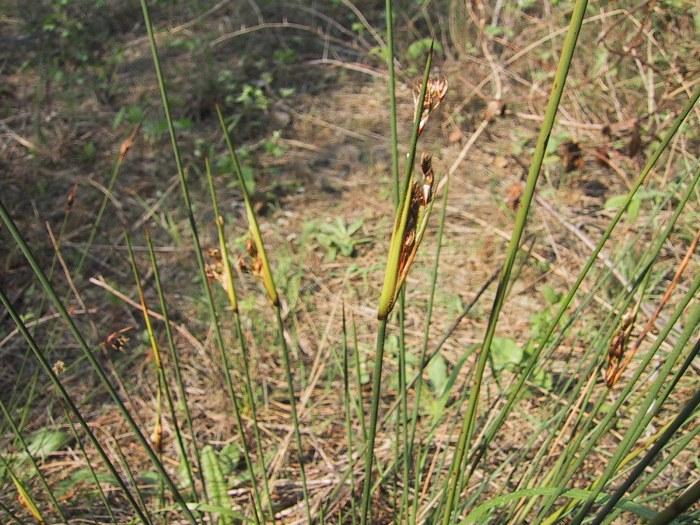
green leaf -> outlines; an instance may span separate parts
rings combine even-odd
[[[209,444],[201,449],[202,468],[206,490],[208,496],[212,506],[227,509],[231,509],[231,503],[228,497],[225,479],[215,451]],[[233,525],[233,517],[220,512],[212,511],[219,514],[220,518],[218,522],[221,525]]]
[[[605,209],[613,209],[620,208],[626,201],[628,195],[616,195],[608,198],[604,205]]]
[[[429,50],[433,39],[429,38],[422,38],[410,44],[407,50],[407,55],[411,60],[415,60],[422,59]],[[442,47],[439,42],[435,41],[433,49],[435,53],[442,53]]]
[[[641,205],[641,199],[637,198],[633,198],[628,206],[627,213],[630,220],[633,221],[638,217]]]
[[[497,496],[481,504],[469,513],[469,514],[461,523],[461,525],[466,525],[474,523],[486,523],[488,514],[492,509],[522,498],[531,498],[541,496],[556,495],[565,498],[569,498],[575,501],[580,501],[585,499],[591,495],[591,491],[579,489],[570,489],[563,492],[559,487],[537,487],[536,488],[522,489],[510,493]],[[647,520],[654,516],[654,512],[647,508],[633,502],[626,500],[621,500],[618,506],[624,510],[634,513]],[[607,497],[603,494],[599,494],[596,499],[601,500]]]
[[[512,366],[520,364],[524,357],[524,350],[512,339],[508,338],[494,337],[491,346],[491,354],[495,370],[500,370]]]
[[[444,358],[440,354],[436,354],[430,362],[428,363],[427,368],[428,375],[434,392],[436,397],[440,397],[444,392],[447,383],[448,373],[447,364]]]
[[[70,439],[69,435],[61,431],[46,429],[42,429],[34,434],[30,439],[28,443],[28,449],[32,456],[43,459],[49,454],[62,449],[63,447]]]
[[[551,305],[558,303],[562,296],[562,294],[555,291],[553,287],[549,285],[545,285],[542,290],[542,293],[546,301]]]
[[[219,454],[219,461],[223,474],[226,475],[231,474],[239,465],[241,458],[241,450],[239,446],[232,442],[222,448]]]

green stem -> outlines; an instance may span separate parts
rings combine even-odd
[[[451,519],[464,460],[468,451],[477,411],[478,401],[485,368],[513,266],[528,216],[546,149],[557,112],[587,5],[587,0],[577,0],[573,10],[568,30],[542,125],[529,171],[526,185],[516,219],[514,230],[508,247],[506,260],[504,264],[474,376],[474,383],[471,389],[467,408],[449,476],[447,496],[442,519],[442,525],[448,525]]]
[[[20,444],[24,452],[29,459],[33,467],[49,497],[56,511],[59,515],[63,523],[68,523],[65,515],[45,477],[40,469],[25,440],[4,403],[0,399],[0,409],[8,422],[12,430]]]
[[[174,340],[170,323],[169,311],[163,288],[156,256],[151,237],[146,233],[147,245],[157,293],[161,310],[163,316],[167,342],[174,365],[175,379],[188,431],[190,433],[201,484],[204,491],[204,483],[203,472],[199,450],[190,412],[180,364],[179,355]],[[192,485],[192,494],[197,498],[196,489],[193,478],[191,465],[180,429],[176,425],[177,438],[182,458],[186,465],[188,479]],[[172,416],[175,421],[173,408],[171,407]],[[169,394],[168,404],[172,404]]]
[[[288,393],[293,423],[295,439],[298,452],[298,459],[300,466],[300,473],[302,480],[302,486],[307,522],[311,525],[312,519],[310,510],[309,497],[304,462],[304,455],[302,445],[300,427],[298,417],[295,394],[293,377],[291,369],[289,352],[284,333],[284,325],[281,316],[281,309],[278,304],[275,308],[282,353],[283,365],[288,387]]]
[[[387,318],[379,320],[378,326],[372,389],[371,408],[367,442],[365,452],[365,474],[361,504],[361,525],[371,524],[370,501],[370,495],[372,483],[372,471],[374,459],[374,446],[375,442],[381,386],[381,379],[383,363],[383,356],[387,322]]]
[[[415,439],[423,384],[422,377],[422,368],[427,352],[429,342],[430,328],[438,275],[439,273],[439,266],[447,207],[447,202],[449,190],[449,177],[446,181],[444,190],[442,207],[436,243],[434,264],[431,275],[431,287],[428,301],[423,335],[423,339],[419,361],[419,371],[417,375],[417,383],[415,389],[415,398],[411,421],[411,427],[409,441],[409,454],[412,458],[414,454]],[[421,472],[421,466],[419,465],[417,471],[414,475],[415,480],[414,485],[414,498],[410,520],[411,525],[416,523],[418,508],[418,495]]]
[[[392,0],[386,0],[385,5],[386,31],[387,41],[386,45],[388,74],[388,85],[389,97],[391,145],[391,163],[393,186],[393,195],[395,207],[398,207],[399,201],[399,175],[398,152],[397,113],[394,55],[393,14],[393,4]]]
[[[91,350],[83,336],[62,302],[58,297],[22,236],[3,205],[0,202],[0,219],[5,225],[31,267],[34,274],[61,317],[68,326],[69,330],[77,342],[84,355],[108,392],[111,398],[130,427],[139,442],[160,474],[165,480],[176,501],[192,524],[197,524],[196,520],[179,491],[136,423],[129,411],[120,398],[116,390],[109,380],[104,370]]]

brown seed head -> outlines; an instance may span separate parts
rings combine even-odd
[[[442,78],[430,78],[427,85],[421,116],[419,127],[419,135],[423,132],[431,113],[438,107],[445,97],[448,89],[448,84],[446,79]],[[418,105],[420,90],[420,86],[416,92],[414,92],[414,105]]]
[[[54,363],[52,367],[52,371],[58,376],[62,374],[63,373],[65,369],[65,365],[63,361],[59,360]]]
[[[432,156],[428,153],[423,153],[421,156],[421,170],[424,176],[423,193],[423,205],[427,205],[432,199],[432,192],[434,180],[434,174],[432,166]]]

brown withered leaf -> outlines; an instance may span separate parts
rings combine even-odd
[[[103,343],[106,348],[110,348],[117,351],[122,351],[128,343],[130,339],[126,334],[134,328],[132,326],[128,326],[117,331],[110,333],[105,339]]]
[[[560,146],[561,155],[565,172],[568,173],[572,171],[582,169],[584,165],[584,161],[582,151],[578,143],[571,141],[567,141]]]
[[[513,183],[507,188],[505,200],[506,205],[512,210],[515,211],[519,207],[523,192],[523,187],[522,183],[518,181]]]

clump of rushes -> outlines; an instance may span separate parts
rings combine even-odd
[[[253,260],[253,267],[255,272],[260,278],[275,312],[278,327],[283,365],[286,378],[295,439],[297,448],[306,517],[308,523],[312,522],[308,490],[304,463],[304,459],[294,387],[294,381],[291,369],[289,350],[284,335],[284,327],[281,315],[281,306],[257,220],[243,176],[239,160],[232,142],[229,131],[221,111],[217,105],[216,111],[233,164],[235,173],[242,193],[249,228],[250,240],[247,249]]]
[[[241,349],[245,379],[246,400],[251,410],[256,448],[259,460],[259,467],[263,481],[263,486],[271,518],[274,519],[274,514],[265,463],[265,458],[262,446],[262,440],[258,423],[257,412],[250,373],[249,353],[243,332],[238,307],[238,303],[232,268],[224,231],[224,218],[220,213],[209,160],[205,158],[205,169],[213,207],[219,244],[219,248],[210,250],[210,254],[215,262],[208,269],[211,273],[213,278],[220,282],[227,295]],[[262,267],[257,271],[262,273]]]
[[[392,311],[412,265],[421,242],[432,210],[434,177],[431,155],[422,154],[420,165],[423,179],[420,183],[414,179],[414,166],[418,141],[431,115],[443,100],[447,92],[447,81],[429,78],[432,61],[432,44],[425,65],[420,89],[414,99],[415,108],[412,134],[405,167],[406,172],[395,215],[383,285],[380,297],[377,316],[379,322],[377,335],[370,416],[367,442],[365,452],[365,471],[360,515],[362,524],[371,523],[370,504],[372,488],[372,474],[379,403],[381,392],[381,381],[385,335],[388,316]],[[390,93],[391,103],[395,105],[395,95]],[[390,78],[390,92],[394,80]],[[392,141],[397,140],[392,133]],[[389,69],[393,77],[393,68]],[[392,144],[392,148],[396,149],[396,144]]]

